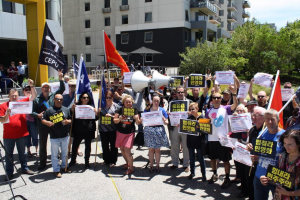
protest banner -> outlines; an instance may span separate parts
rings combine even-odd
[[[134,116],[136,112],[135,113],[135,108],[123,108],[123,113],[121,114],[127,117],[133,117]]]
[[[294,89],[281,89],[282,102],[283,101],[288,101],[294,94]]]
[[[143,117],[143,125],[146,126],[153,126],[164,125],[164,123],[162,119],[162,111],[152,111],[154,112],[149,112],[141,113],[142,119]]]
[[[111,117],[101,116],[101,120],[100,120],[102,125],[111,125],[112,123],[112,119],[114,118]]]
[[[171,78],[174,78],[174,83],[172,83],[171,82],[170,87],[176,87],[182,85],[183,85],[184,77],[185,76],[171,76]]]
[[[124,75],[123,83],[126,84],[131,84],[131,78],[134,72],[124,72],[123,77]]]
[[[198,124],[196,120],[180,119],[179,130],[178,132],[184,134],[192,135],[197,136],[199,135],[199,132],[197,132],[197,127],[196,129],[197,124]]]
[[[266,87],[270,87],[271,85],[271,81],[273,77],[273,75],[265,73],[257,73],[254,77],[254,82],[252,83]]]
[[[20,102],[9,102],[9,107],[11,110],[10,116],[11,114],[11,116],[15,114],[30,114],[32,113],[32,109],[33,103],[32,101],[22,101]]]
[[[180,119],[187,119],[188,115],[187,112],[183,111],[185,112],[173,112],[169,114],[170,124],[172,126],[176,126],[180,123]]]
[[[171,101],[169,107],[169,112],[177,112],[188,111],[188,108],[189,102],[185,100],[173,100],[175,101]]]
[[[235,116],[231,115],[229,116],[229,120],[232,132],[234,133],[243,132],[247,132],[252,126],[251,114],[249,113],[242,113],[244,114],[239,114]]]
[[[277,186],[278,184],[287,188],[292,189],[292,184],[294,181],[294,174],[292,174],[288,172],[282,170],[271,165],[269,165],[267,169],[266,177],[270,178],[269,179],[269,183],[270,183]]]
[[[234,84],[234,76],[235,72],[233,71],[216,71],[215,73],[216,77],[215,84],[223,85],[227,85]]]
[[[92,106],[86,105],[76,105],[75,110],[75,118],[78,119],[95,119],[95,115],[94,108]]]
[[[202,119],[202,118],[198,120],[199,124],[199,128],[201,133],[208,134],[212,134],[212,127],[211,120],[209,119]]]
[[[247,97],[250,85],[250,84],[245,83],[241,83],[240,86],[238,93],[237,98],[245,98]]]
[[[252,165],[252,161],[250,156],[250,152],[247,150],[247,146],[239,142],[236,142],[235,145],[235,149],[233,151],[233,156],[235,161],[239,162],[248,166],[251,166]]]
[[[51,93],[55,93],[59,88],[60,87],[60,83],[58,82],[54,82],[56,83],[49,83],[49,84],[51,88]],[[69,94],[69,84],[64,82],[65,86],[65,92],[64,90],[63,95],[68,94]]]
[[[191,88],[202,88],[206,87],[206,79],[205,75],[197,74],[190,74],[188,82],[188,86],[186,87]]]
[[[277,143],[278,142],[265,140],[261,139],[258,139],[254,138],[252,142],[253,147],[253,151],[252,154],[261,156],[266,157],[272,158],[274,159],[276,155],[276,151]]]

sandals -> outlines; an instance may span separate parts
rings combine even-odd
[[[149,173],[153,173],[154,171],[153,167],[150,166],[149,171]]]
[[[124,164],[122,168],[124,170],[128,169],[128,164]]]
[[[129,169],[123,173],[125,174],[123,175],[129,175],[133,173],[134,171],[130,169]]]
[[[156,173],[161,173],[161,171],[159,167],[156,168]]]

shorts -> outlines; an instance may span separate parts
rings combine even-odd
[[[208,158],[212,160],[218,159],[224,162],[227,162],[231,160],[231,148],[222,146],[219,141],[210,141],[207,143],[208,147]]]
[[[124,134],[117,131],[116,132],[116,140],[115,147],[118,148],[122,147],[131,148],[133,147],[133,145],[135,133]]]

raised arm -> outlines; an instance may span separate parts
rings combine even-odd
[[[185,93],[185,97],[189,96],[188,95],[187,88],[187,82],[189,79],[189,77],[186,77],[183,82],[183,84],[185,91],[184,89]]]
[[[228,87],[230,88],[229,89],[231,92],[233,100],[233,104],[231,106],[231,110],[236,110],[234,109],[238,106],[237,99],[237,89],[235,83],[233,87],[232,85]]]
[[[31,95],[29,101],[33,101],[37,96],[37,92],[35,87],[33,83],[34,83],[33,80],[29,79],[28,80],[28,85],[30,86],[31,90]]]
[[[63,79],[63,75],[62,71],[64,70],[58,70],[58,73],[60,85],[59,89],[55,92],[55,96],[57,94],[63,94],[63,93],[65,90],[65,85]]]
[[[252,87],[254,80],[254,78],[252,78],[250,82],[249,90],[248,94],[249,92],[250,100],[253,100],[254,99]]]

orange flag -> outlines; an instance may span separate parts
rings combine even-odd
[[[275,80],[275,84],[273,88],[274,92],[273,93],[271,104],[269,108],[276,109],[274,110],[280,111],[283,106],[282,104],[281,87],[281,86],[279,74],[278,72],[276,79],[278,80]],[[278,124],[280,128],[282,128],[284,127],[283,120],[283,113],[282,111],[279,115],[280,121],[279,119],[279,124]]]
[[[126,63],[119,53],[117,51],[109,38],[103,30],[104,38],[104,45],[106,58],[107,62],[113,63],[114,64],[118,66],[121,70],[121,74],[123,75],[123,72],[130,72],[128,67]]]

